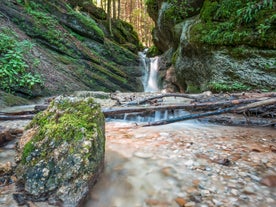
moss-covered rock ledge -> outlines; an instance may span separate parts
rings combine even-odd
[[[105,127],[104,117],[98,104],[91,98],[82,99],[74,97],[57,97],[50,105],[47,110],[37,115],[29,125],[28,129],[21,139],[19,145],[20,156],[16,171],[19,186],[23,186],[23,194],[26,200],[47,201],[52,205],[58,205],[74,207],[79,205],[89,191],[90,187],[94,184],[103,168],[104,162],[105,142],[104,125]]]

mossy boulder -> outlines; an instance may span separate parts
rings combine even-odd
[[[87,194],[91,186],[94,184],[103,168],[105,148],[105,135],[104,133],[105,121],[99,105],[91,98],[87,98],[83,99],[75,97],[57,97],[50,105],[47,110],[37,115],[30,124],[26,132],[20,141],[19,147],[20,153],[20,160],[16,170],[16,174],[19,183],[23,184],[28,199],[33,199],[37,201],[43,198],[55,205],[59,202],[64,206],[78,206]]]

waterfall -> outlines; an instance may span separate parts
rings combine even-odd
[[[147,92],[154,92],[159,91],[158,82],[158,66],[159,58],[158,56],[151,58],[147,58],[146,55],[146,51],[147,53],[146,49],[144,52],[140,52],[139,55],[141,60],[142,66],[144,69],[144,75],[142,78],[142,82],[144,87],[144,91]]]
[[[154,92],[159,91],[158,82],[158,67],[159,57],[157,56],[158,57],[150,58],[150,63],[149,74],[147,84],[145,90],[145,92]]]

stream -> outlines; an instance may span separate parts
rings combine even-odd
[[[172,116],[184,115],[185,111],[178,111],[173,114],[166,112],[156,113],[150,117],[140,117],[133,115],[126,115],[119,119],[108,119],[106,123],[106,137],[105,170],[88,196],[82,207],[190,207],[211,207],[216,206],[235,207],[276,207],[276,188],[271,186],[276,186],[276,130],[271,128],[243,127],[233,127],[217,125],[196,121],[185,121],[166,125],[146,127],[137,126],[136,122],[141,122],[155,121]],[[11,195],[14,190],[14,185],[8,187],[0,187],[0,207],[6,207],[17,206]],[[15,151],[15,142],[11,142],[0,150],[0,164],[14,161]],[[155,80],[158,75],[146,74],[145,90],[159,90]],[[18,121],[8,122],[0,122],[0,126],[6,126],[18,128],[23,128],[30,121]],[[50,205],[43,203],[35,203],[34,206],[45,207]],[[147,83],[154,83],[150,89]],[[154,63],[157,58],[149,61]],[[149,71],[157,72],[149,68]]]
[[[208,124],[192,120],[160,126],[148,127],[140,127],[135,124],[139,122],[148,122],[182,115],[188,112],[181,110],[172,114],[166,112],[158,112],[148,117],[130,114],[125,115],[118,120],[114,119],[106,123],[106,158],[105,169],[103,174],[91,192],[84,206],[85,207],[179,207],[198,206],[202,207],[221,206],[251,206],[262,207],[276,206],[276,190],[260,183],[270,184],[272,174],[275,182],[276,168],[276,144],[276,130],[267,128],[231,127]],[[158,57],[147,59],[144,53],[139,53],[146,73],[143,79],[145,92],[159,91],[157,82],[158,74]]]
[[[137,127],[134,123],[118,122],[106,122],[106,165],[104,173],[90,194],[89,198],[84,206],[89,207],[145,207],[149,206],[168,207],[185,206],[180,203],[186,203],[186,206],[265,206],[276,206],[276,189],[261,185],[260,181],[267,175],[276,175],[276,154],[270,150],[271,145],[275,146],[276,136],[276,130],[270,129],[235,127],[230,127],[198,123],[191,121],[186,121],[167,125],[151,127]]]

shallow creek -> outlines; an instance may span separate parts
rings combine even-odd
[[[104,173],[92,191],[84,207],[144,207],[149,206],[168,207],[191,206],[255,206],[261,207],[276,206],[276,189],[259,184],[264,176],[276,174],[276,154],[272,149],[276,142],[276,130],[270,129],[219,126],[192,122],[184,122],[167,125],[142,128],[130,123],[108,122],[106,126],[106,167]]]
[[[276,175],[276,154],[274,150],[276,146],[276,130],[265,128],[230,127],[206,124],[198,122],[187,121],[167,125],[150,127],[138,127],[135,123],[125,122],[106,122],[106,159],[105,170],[88,197],[84,207],[147,207],[212,206],[251,206],[262,207],[276,206],[276,189],[260,184],[261,179],[268,175]],[[11,194],[14,188],[0,189],[0,206],[17,206],[12,199]],[[1,163],[12,160],[15,152],[10,149],[15,146],[11,143],[0,150]],[[17,122],[2,122],[1,125],[14,124]],[[48,206],[48,205],[36,203],[35,206]],[[25,125],[27,120],[16,124]]]

